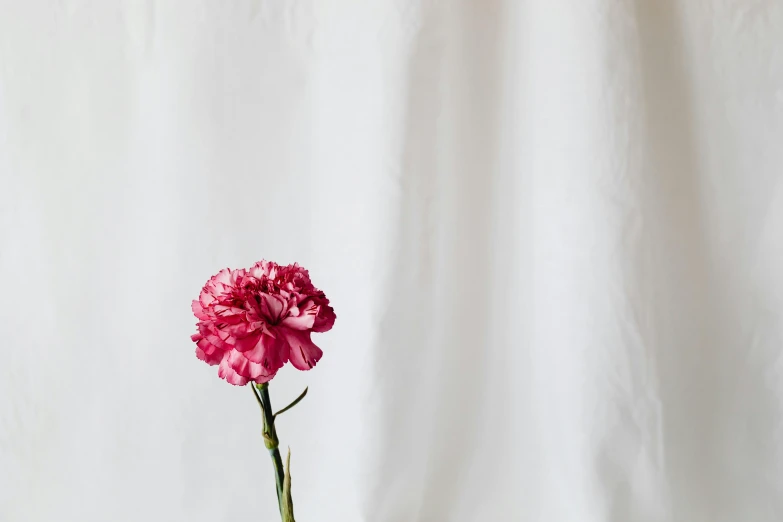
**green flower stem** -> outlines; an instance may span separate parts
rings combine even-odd
[[[284,474],[284,469],[282,459],[279,450],[279,442],[275,428],[273,412],[268,389],[268,383],[264,383],[256,386],[260,394],[263,405],[264,426],[263,431],[263,436],[265,445],[269,452],[273,462],[278,500],[279,507],[282,514],[282,508],[281,501],[283,492]]]

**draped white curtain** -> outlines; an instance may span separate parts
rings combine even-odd
[[[296,519],[305,522],[775,522],[783,519],[783,5],[775,0],[387,0],[189,1],[5,0],[0,5],[0,513],[2,522],[277,520],[272,469],[260,436],[261,418],[249,390],[230,386],[194,356],[190,303],[210,274],[265,258],[303,264],[331,299],[339,315],[334,330],[316,337],[326,356],[310,373],[284,368],[269,389],[280,406],[309,385],[309,397],[279,420],[280,441],[291,448]]]

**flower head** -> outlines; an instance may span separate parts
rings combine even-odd
[[[322,351],[310,339],[311,332],[326,332],[333,326],[336,316],[324,293],[312,285],[307,270],[297,264],[282,266],[262,260],[249,269],[223,269],[205,284],[198,299],[193,301],[192,310],[198,320],[198,332],[190,337],[197,344],[196,356],[211,365],[219,365],[218,375],[233,385],[243,385],[250,381],[258,383],[268,382],[288,360],[299,370],[309,370],[321,359]]]

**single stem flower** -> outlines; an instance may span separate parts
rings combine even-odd
[[[300,370],[308,370],[314,367],[324,353],[310,339],[311,332],[324,332],[332,329],[336,316],[325,295],[311,283],[307,270],[297,264],[283,266],[267,261],[260,261],[247,270],[223,269],[205,284],[197,300],[192,302],[192,310],[198,320],[197,333],[190,337],[196,344],[196,356],[210,365],[219,365],[218,376],[233,385],[241,386],[251,382],[251,389],[262,411],[264,444],[271,456],[274,470],[278,505],[283,522],[294,522],[290,469],[290,449],[285,469],[279,450],[279,441],[275,426],[276,417],[292,408],[306,396],[308,388],[287,406],[274,414],[269,393],[269,382],[287,361]]]

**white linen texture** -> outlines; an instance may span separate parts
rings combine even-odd
[[[311,372],[283,368],[269,388],[280,407],[310,386],[307,398],[277,422],[283,454],[290,446],[295,514],[301,522],[776,522],[783,520],[783,4],[776,0],[230,0],[0,0],[0,333],[0,522],[278,521],[272,468],[261,438],[261,415],[248,389],[228,385],[194,355],[191,303],[207,279],[223,267],[242,268],[262,258],[305,265],[338,313],[333,331],[314,336],[325,356]]]

